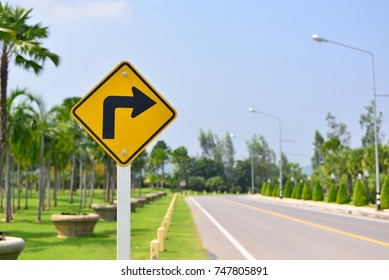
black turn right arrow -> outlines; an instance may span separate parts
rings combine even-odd
[[[132,87],[133,96],[109,96],[105,98],[103,106],[103,139],[114,139],[115,117],[115,112],[116,108],[133,108],[131,115],[132,119],[136,117],[157,103],[135,87]]]

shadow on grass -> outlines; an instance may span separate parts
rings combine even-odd
[[[156,229],[148,228],[137,228],[135,229],[131,229],[131,236],[133,237],[142,236],[146,234],[153,233],[151,232],[156,232]]]
[[[34,231],[29,230],[28,224],[23,230],[19,229],[12,230],[8,235],[22,238],[25,242],[25,247],[27,251],[34,252],[38,252],[46,250],[49,247],[59,247],[64,245],[73,246],[80,246],[78,247],[87,246],[98,247],[107,246],[113,243],[116,238],[116,229],[111,229],[95,230],[92,236],[88,237],[70,238],[58,238],[56,230],[54,224],[48,224],[48,226],[52,226],[52,231],[39,231],[35,228],[33,229]],[[41,224],[38,224],[39,227]]]

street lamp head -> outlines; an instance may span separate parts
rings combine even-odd
[[[328,40],[324,38],[323,38],[316,34],[312,34],[312,39],[315,40],[315,41],[320,43],[321,42],[328,42]]]
[[[234,138],[235,136],[232,132],[230,135],[231,138]]]
[[[251,107],[247,110],[249,110],[249,112],[253,112],[253,113],[257,111]]]

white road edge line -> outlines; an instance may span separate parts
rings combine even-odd
[[[256,260],[237,240],[222,226],[203,208],[192,198],[189,199],[205,214],[208,218],[222,233],[235,247],[247,260]]]

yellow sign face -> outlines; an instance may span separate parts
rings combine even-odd
[[[147,146],[153,140],[176,118],[176,111],[138,71],[128,62],[123,61],[116,67],[84,97],[72,108],[71,113],[75,119],[103,148],[119,165],[125,166],[131,163]]]

